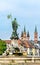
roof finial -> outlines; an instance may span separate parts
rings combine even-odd
[[[37,34],[37,26],[35,26],[35,31]]]
[[[27,33],[27,37],[30,37],[29,32],[29,30]]]
[[[24,25],[24,31],[26,34],[26,30]]]
[[[23,32],[22,30],[21,37],[23,37]]]

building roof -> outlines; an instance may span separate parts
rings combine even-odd
[[[28,48],[33,48],[34,46],[29,42],[25,40],[26,41],[18,40],[18,44],[20,44],[25,47]]]
[[[19,38],[18,41],[19,46],[22,42]]]
[[[11,40],[5,40],[6,43],[9,44],[11,43]]]
[[[34,48],[34,47],[30,42],[26,41],[25,42],[25,46],[28,48]]]
[[[39,48],[40,50],[40,45],[40,41],[37,42],[37,44],[36,45],[34,41],[30,41],[24,40],[25,41],[18,39],[17,42],[18,40],[18,45],[21,45],[25,47],[26,48]],[[7,44],[11,44],[11,40],[4,40]],[[39,46],[37,45],[38,44],[39,44]]]

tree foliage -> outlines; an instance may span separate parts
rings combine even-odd
[[[11,14],[6,17],[9,19],[11,18],[12,20],[12,15]]]
[[[5,41],[0,40],[0,55],[2,55],[6,49],[6,45]]]

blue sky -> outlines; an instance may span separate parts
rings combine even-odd
[[[27,32],[29,30],[30,35],[30,39],[33,39],[34,38],[34,34],[35,24],[37,27],[39,37],[40,35],[40,0],[0,0],[0,38],[3,39],[9,39],[11,35],[12,31],[12,29],[11,20],[8,20],[7,17],[8,14],[12,14],[13,20],[16,16],[17,20],[17,21],[20,25],[18,31],[19,34],[20,32],[19,36],[20,35],[22,30],[23,30],[25,24],[26,30]]]

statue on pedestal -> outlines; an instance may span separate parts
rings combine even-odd
[[[17,22],[16,23],[16,18],[14,18],[13,22],[12,20],[12,25],[13,33],[12,31],[11,39],[18,39],[19,38],[17,32],[18,26],[19,26]]]

